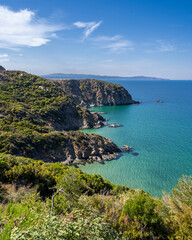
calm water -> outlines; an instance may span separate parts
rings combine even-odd
[[[121,147],[125,144],[134,148],[138,155],[134,157],[131,153],[126,153],[117,160],[107,162],[103,165],[98,163],[88,164],[79,167],[84,171],[91,174],[99,174],[114,183],[129,186],[136,189],[142,189],[148,192],[154,196],[160,196],[163,190],[169,192],[183,175],[192,175],[192,81],[135,81],[137,82],[114,81],[123,85],[131,94],[135,100],[141,100],[143,103],[139,105],[125,106],[111,106],[92,108],[91,111],[100,111],[105,112],[104,117],[110,119],[109,123],[118,123],[123,125],[123,127],[113,129],[106,127],[100,129],[90,130],[86,130],[83,132],[92,133],[97,133],[114,141],[117,145]],[[161,99],[165,103],[156,103],[155,99]]]

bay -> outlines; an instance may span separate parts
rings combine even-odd
[[[104,127],[100,129],[95,129],[83,130],[87,133],[96,133],[113,140],[117,145],[121,147],[125,144],[131,146],[138,155],[135,156],[130,153],[125,153],[117,160],[110,161],[103,164],[96,163],[90,164],[86,164],[85,166],[79,165],[80,169],[91,174],[98,174],[116,184],[125,185],[137,189],[142,189],[155,196],[161,197],[163,191],[170,192],[177,183],[183,174],[188,175],[192,175],[192,81],[114,81],[111,82],[122,84],[131,94],[133,99],[142,101],[142,104],[134,105],[95,107],[90,111],[106,112],[102,116],[109,119],[108,124],[119,123],[123,127],[115,128]],[[164,100],[164,103],[156,103],[156,99]]]

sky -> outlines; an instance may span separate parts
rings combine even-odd
[[[150,76],[164,78],[186,80],[192,80],[192,0],[53,0],[0,0],[0,64],[7,69],[14,70],[22,70],[33,74],[68,73],[91,74],[125,76]]]

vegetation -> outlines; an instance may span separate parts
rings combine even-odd
[[[102,239],[106,240],[115,239],[148,239],[155,240],[159,239],[180,240],[192,240],[192,177],[183,176],[174,189],[171,194],[164,193],[162,199],[154,198],[141,190],[134,190],[124,186],[115,185],[97,175],[89,175],[76,168],[70,168],[58,162],[50,163],[39,160],[34,160],[41,151],[47,152],[56,148],[74,143],[82,149],[86,149],[90,147],[85,135],[81,133],[53,131],[53,121],[62,121],[59,114],[63,106],[74,105],[73,101],[63,94],[62,90],[40,78],[21,72],[7,72],[3,74],[4,83],[0,85],[0,240],[23,240],[78,239]],[[91,138],[103,141],[102,137],[94,134]],[[32,156],[29,159],[23,156]],[[49,125],[47,117],[51,123]]]
[[[69,97],[64,93],[62,89],[58,87],[54,84],[44,79],[37,76],[18,71],[7,71],[0,77],[4,80],[0,85],[0,131],[12,132],[13,131],[19,132],[24,130],[29,131],[29,129],[32,131],[36,131],[42,133],[50,131],[55,129],[55,124],[64,123],[67,117],[63,112],[67,112],[67,108],[70,107],[75,113],[77,119],[81,117],[77,112],[83,111],[84,114],[86,114],[88,110],[83,109],[79,106]]]
[[[192,227],[192,211],[191,198],[192,178],[183,177],[173,191],[171,195],[165,194],[162,199],[156,199],[140,190],[135,191],[124,186],[115,186],[98,175],[89,175],[76,168],[70,168],[60,163],[47,163],[27,158],[4,154],[0,154],[0,168],[1,174],[0,179],[1,183],[0,188],[0,225],[1,239],[91,239],[191,239]]]

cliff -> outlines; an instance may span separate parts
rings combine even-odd
[[[115,84],[98,80],[90,79],[82,79],[80,80],[48,80],[51,82],[62,88],[63,91],[69,96],[73,98],[76,102],[82,106],[90,107],[91,106],[97,106],[118,105],[125,105],[137,103],[139,102],[134,101],[129,93],[125,88],[118,84]]]

